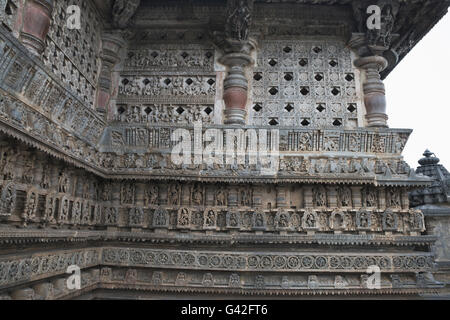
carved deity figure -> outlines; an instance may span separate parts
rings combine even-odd
[[[82,208],[81,203],[80,201],[76,201],[73,209],[72,210],[72,223],[75,225],[79,224],[81,220]]]
[[[168,195],[168,204],[171,205],[178,205],[180,200],[181,193],[181,189],[180,185],[176,184],[172,184],[169,186]]]
[[[364,191],[363,196],[364,194],[365,205],[368,207],[375,207],[377,204],[377,197],[376,192],[374,189],[370,188],[366,188]]]
[[[226,206],[227,204],[227,195],[225,189],[221,188],[220,187],[217,191],[216,196],[216,205],[219,206]]]
[[[152,205],[156,205],[158,204],[159,190],[158,186],[154,185],[147,188],[145,198],[145,205],[147,206]]]
[[[232,287],[236,287],[240,286],[240,276],[238,274],[234,273],[230,275],[229,282],[229,286]]]
[[[232,0],[229,9],[226,25],[226,34],[229,38],[240,41],[244,41],[248,40],[250,24],[251,24],[252,12],[251,8],[247,0]]]
[[[368,213],[364,212],[362,212],[359,217],[359,227],[364,228],[368,228],[369,226],[369,220]]]
[[[154,225],[157,226],[165,226],[167,223],[167,219],[168,219],[166,210],[158,209],[154,211]]]
[[[229,226],[233,227],[237,227],[239,223],[238,222],[238,217],[236,212],[231,212],[229,216]]]
[[[342,207],[347,207],[351,206],[351,192],[350,188],[346,187],[343,187],[338,189],[338,193],[339,205]]]
[[[255,227],[259,227],[259,228],[264,226],[264,218],[262,213],[256,213],[255,222]]]
[[[414,213],[413,211],[410,217],[410,223],[412,228],[418,230],[424,229],[423,228],[423,214],[419,211],[415,211]]]
[[[316,187],[318,188],[314,188],[313,192],[315,204],[317,207],[321,207],[326,206],[326,192],[324,187]]]
[[[61,171],[59,176],[58,183],[58,191],[62,193],[66,193],[68,192],[69,182],[69,178],[66,172],[65,171]]]
[[[15,177],[15,167],[18,155],[18,152],[14,149],[11,148],[2,154],[2,159],[0,167],[2,167],[2,171],[4,179],[5,180],[13,180]]]
[[[54,215],[54,200],[51,196],[47,196],[46,198],[46,202],[44,216],[42,220],[43,220],[44,224],[47,223],[53,223],[55,222]]]
[[[0,215],[3,214],[7,214],[7,215],[11,214],[15,204],[16,196],[16,190],[15,186],[11,183],[4,187],[2,191],[0,202]]]
[[[387,228],[395,228],[395,217],[393,212],[389,211],[386,213],[385,220],[385,224]]]
[[[289,223],[288,218],[286,214],[281,214],[279,220],[279,227],[283,228],[287,228],[289,225]]]
[[[401,204],[399,191],[393,188],[391,188],[388,190],[387,199],[387,203],[388,207],[399,207]]]
[[[201,205],[203,201],[203,191],[201,186],[199,185],[195,185],[192,192],[192,203],[195,205]]]
[[[241,205],[244,206],[250,206],[251,204],[251,189],[242,189],[241,192]]]
[[[316,219],[314,214],[313,213],[309,213],[306,218],[306,226],[309,228],[315,228],[316,224]]]
[[[48,189],[50,186],[50,180],[49,173],[50,169],[49,165],[45,165],[42,170],[42,176],[40,186],[44,189]]]
[[[121,202],[124,204],[134,204],[135,188],[134,184],[130,183],[126,183],[128,184],[122,184],[121,191]]]
[[[216,222],[216,215],[214,211],[212,210],[208,210],[205,220],[205,226],[210,227],[214,227]]]
[[[36,212],[38,197],[36,193],[35,192],[31,192],[28,199],[25,210],[23,216],[24,222],[24,226],[26,226],[28,222],[34,220]]]
[[[62,224],[68,221],[67,220],[69,215],[69,201],[68,199],[64,199],[63,202],[60,214],[58,221],[61,225]]]
[[[188,209],[187,208],[184,208],[180,209],[180,210],[178,222],[179,226],[181,226],[185,227],[189,225],[189,220],[190,214]]]

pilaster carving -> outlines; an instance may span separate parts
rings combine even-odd
[[[102,66],[101,71],[99,79],[99,87],[97,99],[97,111],[103,113],[107,111],[108,109],[110,99],[111,81],[112,83],[111,74],[115,65],[120,61],[119,52],[124,45],[123,41],[120,34],[112,34],[108,33],[103,35],[102,40],[102,54],[101,52]]]

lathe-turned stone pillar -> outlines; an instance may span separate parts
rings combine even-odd
[[[223,97],[225,105],[225,124],[245,124],[247,99],[248,99],[248,80],[245,74],[246,68],[254,63],[250,52],[257,47],[254,40],[249,37],[254,5],[253,0],[227,0],[227,17],[224,32],[215,32],[214,35],[216,45],[222,49],[224,54],[219,62],[227,67],[227,75],[224,81],[224,93]]]
[[[50,26],[53,8],[53,0],[27,0],[24,7],[20,37],[21,42],[35,55],[41,55],[45,48],[45,40]]]
[[[253,59],[248,54],[237,52],[235,53],[230,53],[225,55],[221,58],[220,62],[228,67],[228,73],[224,81],[224,93],[223,97],[225,105],[225,124],[245,124],[245,120],[247,112],[246,108],[248,96],[248,81],[245,72],[245,68],[253,63]]]
[[[380,74],[388,65],[388,61],[382,56],[371,56],[367,57],[362,57],[354,61],[355,66],[365,71],[366,78],[363,84],[364,99],[366,110],[366,118],[368,127],[387,127],[388,116],[386,110],[386,105],[385,86],[381,79]]]
[[[111,96],[112,73],[115,65],[120,61],[119,51],[124,45],[123,39],[120,34],[104,34],[102,37],[102,53],[101,51],[102,66],[100,75],[99,80],[99,88],[97,96],[97,111],[101,113],[105,113],[107,112]]]

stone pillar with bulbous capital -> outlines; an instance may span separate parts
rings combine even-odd
[[[45,41],[51,22],[53,7],[53,0],[27,0],[25,4],[23,12],[22,25],[20,33],[20,40],[34,55],[41,55],[45,48]]]
[[[225,105],[225,124],[245,124],[245,121],[247,112],[246,108],[248,96],[248,81],[245,72],[245,68],[253,63],[253,60],[249,54],[241,52],[233,52],[224,55],[220,60],[220,62],[228,67],[228,72],[224,82],[224,92],[223,97]]]
[[[120,34],[104,34],[102,37],[102,53],[101,51],[102,66],[100,75],[99,80],[99,84],[97,98],[97,111],[101,113],[106,113],[108,109],[111,96],[112,73],[115,66],[120,60],[120,56],[119,55],[120,49],[124,47],[124,42]]]
[[[388,116],[386,111],[387,107],[384,84],[381,79],[380,72],[386,68],[388,64],[387,60],[381,56],[370,56],[357,59],[354,63],[355,66],[365,71],[366,79],[363,84],[364,100],[366,111],[366,118],[368,127],[387,127]]]
[[[227,75],[224,81],[224,92],[223,97],[225,105],[225,124],[230,124],[241,125],[245,124],[247,112],[246,108],[248,96],[248,81],[246,75],[246,68],[254,63],[251,55],[251,51],[256,48],[256,43],[249,36],[252,22],[253,8],[253,0],[227,0],[227,18],[225,26],[225,32],[216,33],[216,44],[223,50],[224,54],[219,61],[227,67]]]
[[[349,46],[357,52],[361,56],[354,61],[354,66],[364,71],[365,77],[363,84],[364,102],[366,110],[366,119],[368,127],[388,127],[387,123],[388,117],[386,109],[387,109],[385,90],[384,84],[381,79],[380,73],[388,67],[388,60],[381,55],[386,48],[370,47],[370,50],[367,50],[366,36],[363,34],[353,34],[349,44]]]

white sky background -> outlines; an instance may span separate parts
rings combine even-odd
[[[384,81],[386,87],[388,122],[389,128],[410,128],[414,130],[407,144],[403,154],[407,163],[414,168],[418,166],[417,161],[422,157],[422,153],[428,148],[440,158],[443,165],[450,170],[450,14],[447,14],[412,50],[388,76]]]

